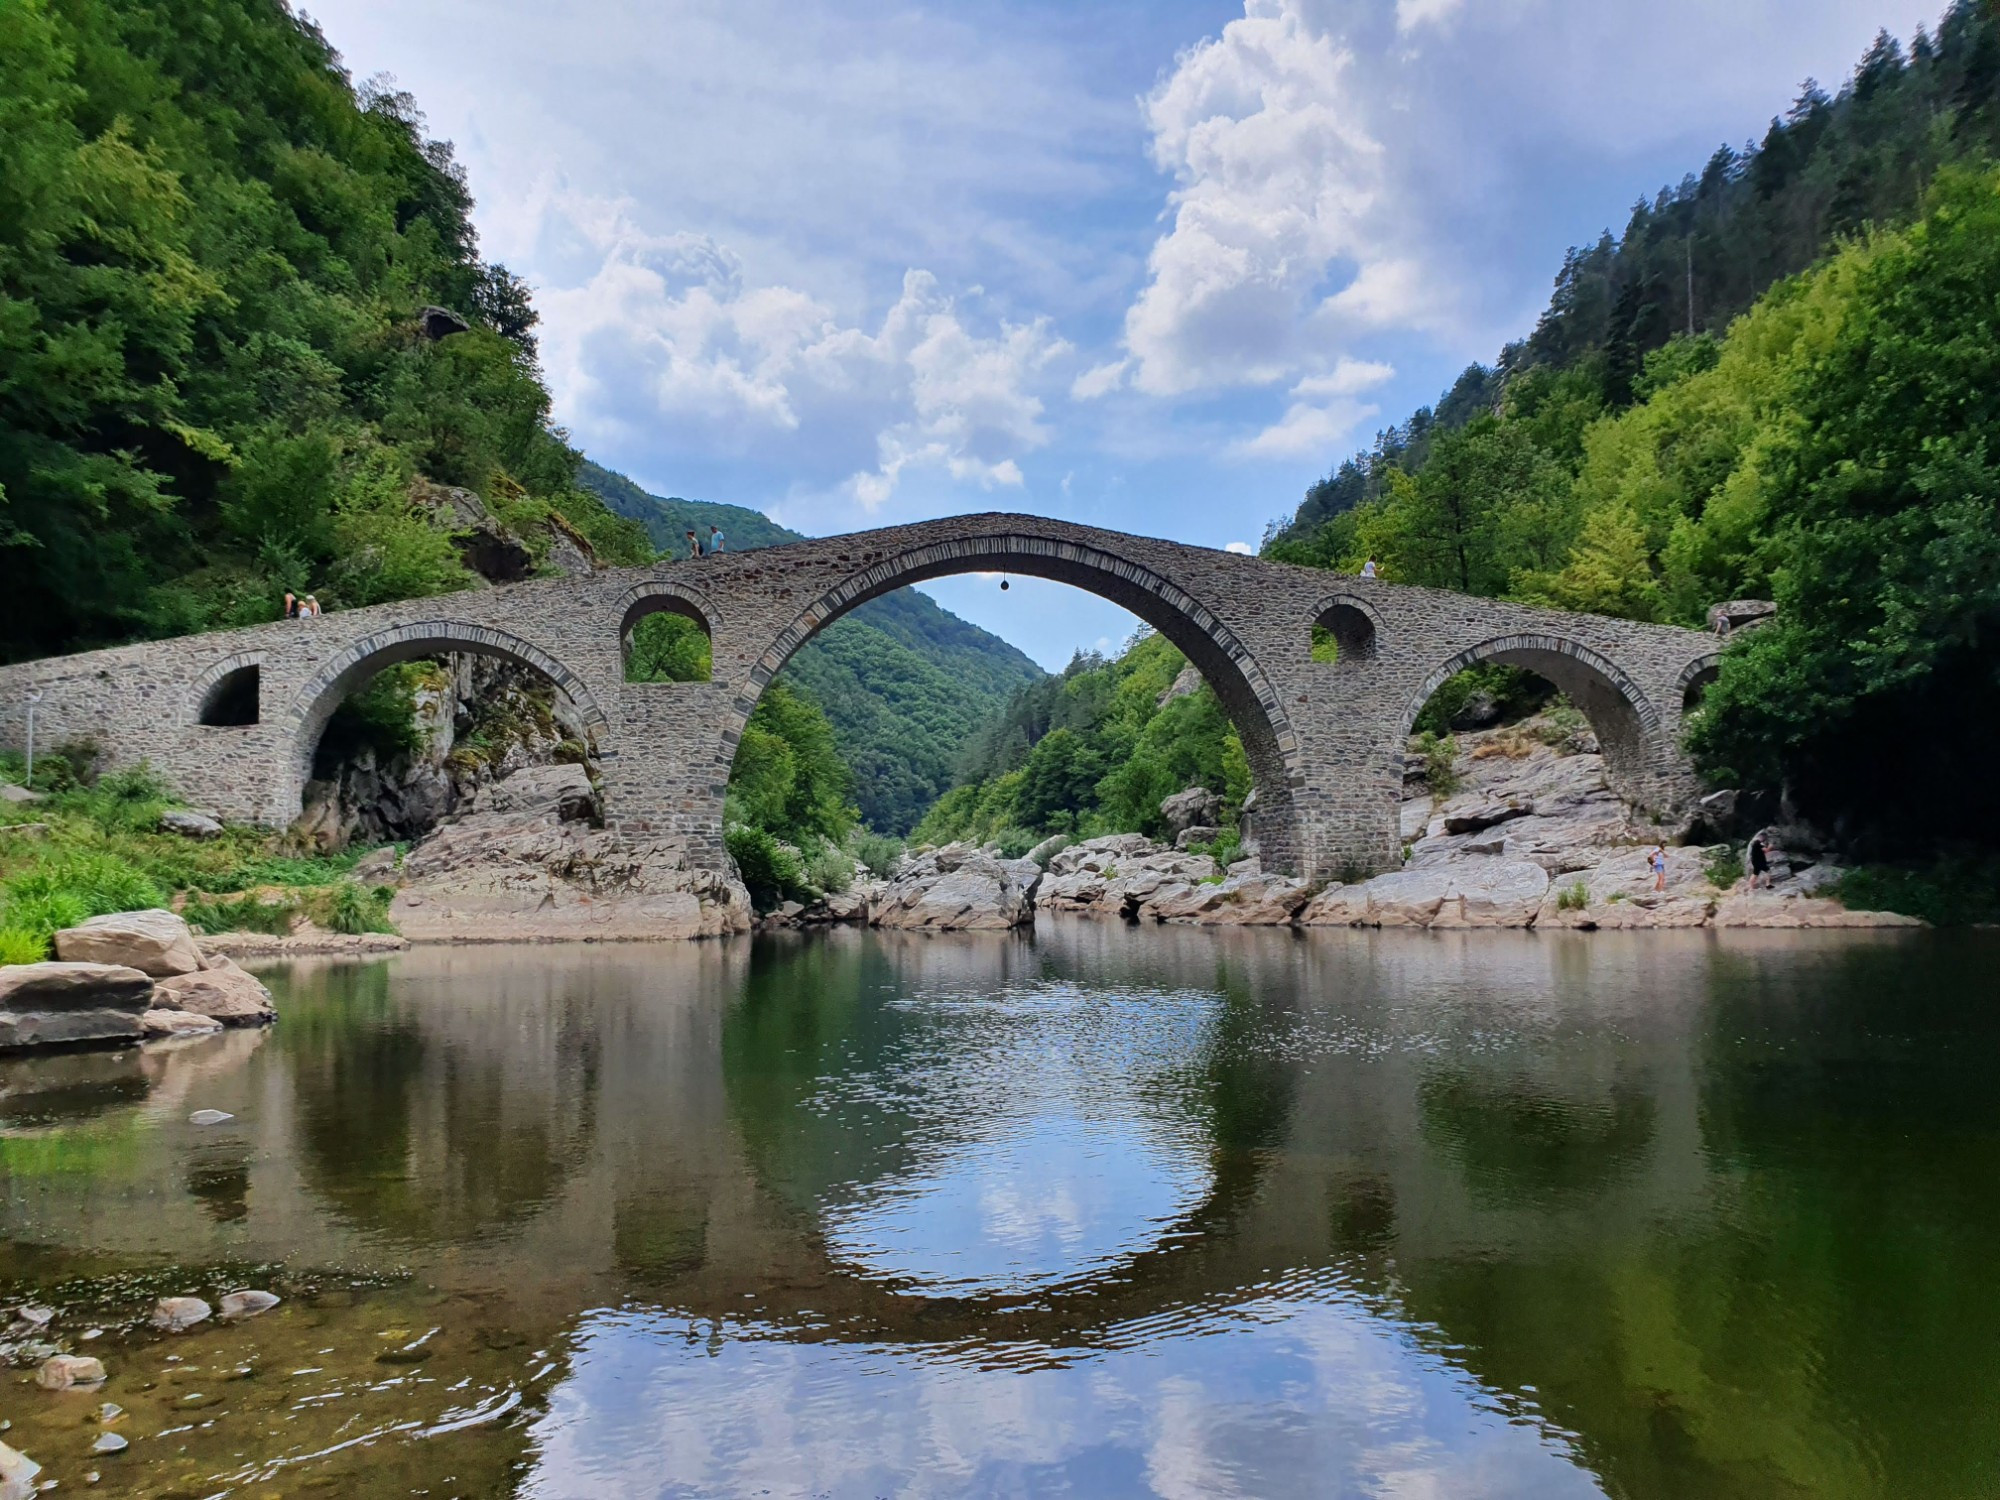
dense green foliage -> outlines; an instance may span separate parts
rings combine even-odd
[[[1388,578],[1641,619],[1700,625],[1710,603],[1736,597],[1775,597],[1779,622],[1737,640],[1690,731],[1690,747],[1715,781],[1792,796],[1853,846],[1892,854],[2000,838],[2000,795],[1987,764],[2000,722],[2000,515],[2000,173],[1950,164],[1991,153],[2000,121],[2000,22],[1962,3],[1906,57],[1885,37],[1836,101],[1811,92],[1754,153],[1718,158],[1707,175],[1637,213],[1624,240],[1572,258],[1536,336],[1460,383],[1479,397],[1447,423],[1430,416],[1335,475],[1266,548],[1272,557],[1350,570],[1372,555]],[[1709,263],[1730,268],[1697,333],[1670,338],[1659,316],[1657,257],[1692,225],[1713,236]],[[1916,220],[1831,241],[1868,218]],[[1767,288],[1768,276],[1824,251],[1818,263]],[[1718,334],[1719,311],[1743,313]]]
[[[0,963],[26,963],[48,957],[51,934],[94,915],[164,906],[179,892],[187,893],[186,916],[200,930],[217,931],[243,926],[282,933],[300,912],[339,931],[387,930],[386,899],[345,879],[362,850],[324,859],[282,853],[280,839],[264,831],[231,827],[215,840],[200,842],[157,830],[160,814],[176,804],[164,788],[143,770],[94,775],[94,755],[86,745],[36,756],[34,786],[46,799],[32,804],[0,803]],[[0,756],[0,778],[20,785],[25,769],[17,756]]]
[[[853,791],[864,823],[886,834],[904,834],[952,782],[956,760],[968,739],[994,716],[1014,690],[1045,675],[1019,650],[954,616],[915,589],[903,589],[863,604],[815,636],[787,665],[782,678],[813,699],[830,718],[853,779]],[[619,515],[638,520],[669,555],[682,555],[685,530],[692,526],[705,539],[710,523],[722,526],[731,551],[803,540],[801,536],[744,507],[652,496],[623,476],[586,462],[579,477]],[[667,614],[641,621],[628,654],[628,674],[636,680],[707,680],[706,643],[695,628]]]
[[[524,287],[478,257],[463,174],[405,94],[353,88],[317,29],[273,0],[14,0],[0,8],[0,547],[12,586],[0,598],[0,656],[15,658],[274,617],[285,589],[316,592],[327,608],[447,591],[471,582],[448,535],[413,498],[419,478],[471,488],[532,544],[556,511],[610,560],[635,560],[644,536],[573,485],[577,457],[549,426]],[[420,331],[419,312],[434,303],[464,316],[471,328],[434,341]]]
[[[1225,822],[1231,824],[1250,788],[1248,764],[1239,737],[1206,684],[1188,692],[1169,692],[1188,663],[1164,638],[1145,631],[1114,661],[1080,654],[1062,674],[1020,688],[1002,713],[967,749],[958,786],[944,796],[918,826],[914,837],[938,843],[950,839],[997,840],[1009,853],[1020,853],[1050,834],[1088,837],[1111,832],[1165,833],[1158,806],[1165,797],[1197,784],[1223,795]]]
[[[1773,119],[1761,143],[1743,150],[1721,146],[1700,173],[1635,204],[1623,235],[1569,252],[1548,306],[1530,337],[1504,349],[1495,367],[1471,365],[1438,404],[1379,434],[1372,449],[1343,462],[1311,489],[1294,517],[1273,538],[1307,543],[1327,520],[1385,493],[1394,476],[1422,470],[1437,439],[1496,407],[1524,372],[1583,369],[1589,378],[1565,389],[1563,400],[1618,407],[1645,393],[1645,357],[1677,334],[1722,333],[1775,283],[1814,264],[1844,235],[1913,217],[1934,174],[1947,163],[1983,161],[2000,149],[2000,25],[1984,0],[1953,0],[1934,36],[1919,32],[1907,52],[1883,33],[1835,98],[1809,79],[1784,117]]]

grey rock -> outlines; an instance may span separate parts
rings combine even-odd
[[[158,826],[163,831],[198,840],[208,840],[221,836],[224,831],[222,823],[211,814],[197,810],[183,809],[172,809],[161,814]]]
[[[47,800],[45,795],[11,783],[0,783],[0,801],[16,804],[31,804]]]
[[[1220,836],[1220,828],[1201,824],[1181,829],[1175,840],[1174,847],[1178,850],[1185,851],[1192,845],[1198,843],[1211,843]]]
[[[91,1445],[90,1452],[97,1455],[109,1455],[124,1452],[130,1445],[129,1440],[117,1433],[106,1432],[99,1435]]]
[[[132,968],[101,964],[46,962],[0,967],[0,1050],[87,1042],[137,1039],[142,1033],[141,1017],[155,989],[151,978]]]
[[[427,305],[418,313],[418,326],[424,337],[432,341],[437,341],[470,331],[471,325],[467,319],[451,310],[433,305]]]
[[[189,1296],[159,1298],[150,1319],[153,1327],[171,1333],[184,1333],[207,1320],[214,1314],[211,1306],[201,1298]]]
[[[895,929],[963,930],[1007,930],[1033,921],[1035,895],[1045,872],[1031,860],[1006,860],[960,843],[907,859],[878,901],[870,904],[870,924]]]
[[[225,1123],[236,1118],[232,1113],[206,1108],[192,1112],[189,1116],[189,1122],[198,1126],[209,1126]]]
[[[1205,680],[1198,669],[1190,663],[1182,668],[1173,681],[1156,699],[1156,707],[1163,707],[1174,700],[1191,695],[1200,690]]]
[[[36,1384],[47,1391],[64,1390],[81,1387],[90,1388],[101,1384],[108,1377],[103,1363],[95,1357],[64,1354],[58,1354],[44,1361],[36,1373]]]
[[[1763,600],[1732,600],[1712,606],[1707,615],[1708,628],[1716,635],[1727,637],[1739,631],[1766,623],[1777,615],[1778,608],[1775,602]]]
[[[277,1295],[264,1290],[244,1289],[225,1294],[219,1301],[218,1312],[222,1320],[233,1322],[258,1316],[279,1305],[281,1300]]]
[[[141,1014],[140,1021],[143,1034],[148,1038],[202,1035],[221,1031],[223,1023],[215,1018],[190,1012],[153,1006]]]
[[[58,957],[69,962],[123,965],[159,979],[194,973],[203,968],[203,958],[185,921],[174,913],[160,908],[96,916],[77,926],[57,932],[54,940]]]
[[[1046,870],[1055,856],[1068,847],[1071,842],[1070,835],[1058,834],[1045,839],[1028,851],[1027,858]]]
[[[227,1026],[265,1024],[276,1017],[270,992],[264,985],[225,956],[215,955],[208,960],[209,967],[198,973],[181,975],[158,982],[152,1000],[156,1007],[210,1018]]]
[[[1194,786],[1163,799],[1160,805],[1160,812],[1170,831],[1177,834],[1182,830],[1195,825],[1214,826],[1219,820],[1222,806],[1220,797],[1203,787]]]
[[[42,1468],[25,1454],[0,1441],[0,1500],[29,1500],[38,1493],[37,1477]]]

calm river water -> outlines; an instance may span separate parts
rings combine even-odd
[[[274,970],[280,1026],[153,1050],[0,1064],[0,1295],[55,1308],[51,1338],[110,1366],[101,1392],[46,1394],[16,1370],[0,1379],[0,1419],[65,1492],[160,1496],[1540,1496],[1970,1496],[2000,1492],[2000,951],[1992,936],[1394,934],[1139,930],[1072,919],[1021,937],[858,934],[653,947],[422,950],[386,962]],[[155,1296],[268,1286],[286,1300],[262,1319],[167,1338],[144,1326]],[[123,1454],[89,1453],[107,1429],[131,1440]]]

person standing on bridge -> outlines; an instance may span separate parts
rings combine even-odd
[[[711,524],[708,542],[708,551],[712,554],[720,554],[725,552],[726,548],[725,536],[718,526]]]
[[[702,546],[695,529],[690,528],[685,532],[688,548],[688,559],[699,559],[703,554]]]
[[[299,613],[299,603],[296,595],[288,589],[284,595],[284,619],[295,619]]]
[[[1377,561],[1371,556],[1364,563],[1360,572],[1359,577],[1373,579],[1378,577]]]

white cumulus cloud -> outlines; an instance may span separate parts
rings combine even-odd
[[[1302,378],[1292,388],[1284,417],[1239,446],[1242,453],[1253,457],[1287,458],[1324,453],[1347,440],[1365,419],[1379,414],[1379,406],[1362,399],[1363,393],[1394,378],[1394,368],[1383,363],[1341,359],[1330,373]]]
[[[552,231],[580,242],[568,260],[587,269],[569,283],[541,287],[544,359],[560,417],[583,442],[608,446],[640,433],[710,453],[748,453],[791,440],[808,482],[843,486],[867,508],[881,505],[908,471],[931,468],[957,482],[986,488],[1022,483],[1019,458],[1049,441],[1040,387],[1070,348],[1045,319],[982,325],[925,270],[907,270],[897,299],[872,329],[843,322],[821,299],[785,285],[751,285],[730,250],[704,235],[651,233],[639,226],[633,204],[555,192],[542,205]]]

